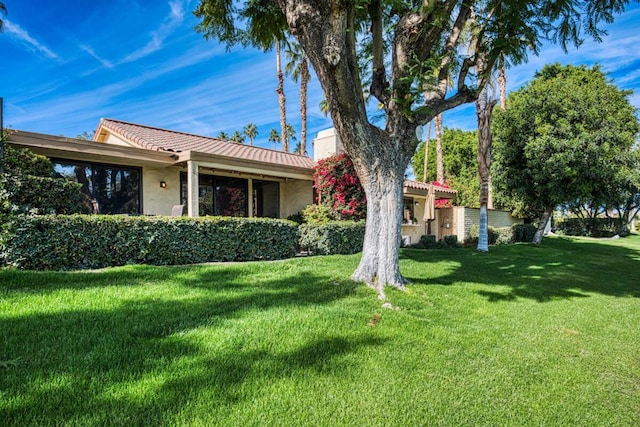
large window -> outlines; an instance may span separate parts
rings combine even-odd
[[[204,216],[208,215],[246,217],[249,215],[248,206],[249,197],[248,188],[248,180],[243,178],[227,177],[200,174],[198,179],[199,183],[199,215]],[[266,217],[279,218],[280,212],[279,208],[280,202],[279,183],[271,181],[253,180],[253,208],[252,217]],[[181,176],[181,204],[187,204],[187,175],[183,172]]]
[[[199,183],[199,215],[204,216],[211,215],[244,217],[248,216],[248,183],[246,179],[205,175],[200,174],[198,179]],[[187,177],[184,171],[181,175],[181,204],[187,204]]]
[[[93,206],[89,206],[95,213],[106,214],[140,214],[140,181],[141,175],[140,168],[112,165],[99,164],[62,160],[52,160],[56,177],[62,177],[82,184],[81,192],[85,193]]]

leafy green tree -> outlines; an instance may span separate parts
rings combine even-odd
[[[629,92],[619,90],[603,73],[598,66],[592,68],[552,64],[544,67],[528,85],[508,95],[508,110],[497,111],[494,124],[494,185],[506,204],[517,214],[532,217],[540,222],[534,241],[540,244],[545,226],[555,208],[561,205],[577,201],[594,200],[607,200],[611,183],[618,182],[621,171],[621,160],[631,151],[640,130],[635,109],[628,101]]]
[[[613,20],[613,14],[623,11],[629,0],[543,0],[535,2],[522,0],[464,1],[460,0],[420,1],[375,0],[346,2],[341,0],[258,0],[243,2],[231,0],[200,0],[194,14],[203,20],[197,28],[208,37],[214,37],[230,45],[238,44],[262,46],[267,34],[280,41],[284,32],[293,35],[306,53],[325,94],[336,130],[360,177],[368,199],[366,231],[362,256],[352,279],[370,284],[384,299],[384,286],[389,285],[403,289],[405,281],[399,270],[399,252],[403,204],[402,187],[406,168],[418,145],[416,130],[444,111],[474,101],[487,82],[498,58],[502,55],[513,63],[525,61],[529,50],[537,51],[543,42],[552,39],[565,47],[570,44],[580,45],[583,31],[598,39],[604,34],[597,24]],[[364,83],[369,82],[368,91],[385,120],[379,120],[368,108]],[[463,30],[473,24],[474,28],[469,37],[462,37]],[[484,64],[478,71],[479,60]],[[455,89],[447,92],[448,85]]]
[[[243,131],[245,135],[249,138],[250,144],[252,146],[253,146],[253,142],[255,138],[258,134],[258,130],[256,125],[253,123],[248,123],[245,127]]]
[[[228,141],[229,139],[229,137],[227,133],[223,131],[222,131],[218,133],[217,138],[221,140]]]

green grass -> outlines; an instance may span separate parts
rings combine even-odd
[[[347,279],[357,264],[358,256],[311,257],[276,262],[168,267],[132,266],[85,272],[26,272],[0,269],[0,425],[300,425],[396,425],[401,426],[450,425],[552,425],[640,425],[640,235],[618,240],[548,238],[540,248],[524,244],[494,247],[485,255],[469,249],[402,252],[402,271],[413,283],[406,292],[387,291],[392,308],[384,308],[373,291]]]

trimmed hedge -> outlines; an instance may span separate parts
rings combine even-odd
[[[566,235],[577,236],[600,237],[611,237],[617,234],[624,234],[624,227],[618,218],[575,218],[565,218],[556,220],[554,226],[554,230],[559,233]]]
[[[331,221],[323,224],[316,224],[308,223],[300,225],[298,229],[299,235],[299,246],[314,254],[322,255],[337,254],[353,254],[361,251],[363,246],[365,230],[365,221],[356,222],[350,221]]]
[[[445,236],[438,242],[435,235],[422,235],[417,243],[410,246],[411,248],[420,249],[438,249],[453,248],[460,247],[456,235],[449,235]]]
[[[93,215],[45,215],[41,216],[16,216],[9,222],[4,238],[2,254],[7,265],[22,269],[46,270],[59,269],[97,268],[130,264],[174,265],[220,261],[242,261],[289,258],[294,256],[297,236],[297,225],[290,221],[259,218],[205,217],[198,218]]]
[[[57,213],[62,214],[89,213],[88,201],[81,191],[81,184],[64,179],[29,175],[23,175],[17,176],[5,175],[0,177],[0,214],[24,214],[28,213],[51,214]]]
[[[532,242],[537,228],[531,224],[515,224],[509,227],[504,227],[496,228],[489,226],[488,229],[488,239],[490,245],[495,245],[510,244],[520,242],[524,242],[528,243]],[[470,245],[477,245],[479,233],[479,228],[478,224],[473,224],[470,229],[469,238],[465,240],[465,244]]]

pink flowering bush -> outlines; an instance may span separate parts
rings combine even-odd
[[[319,161],[314,172],[314,187],[317,191],[318,203],[328,208],[332,217],[338,220],[360,220],[366,218],[366,198],[364,190],[356,173],[352,162],[346,153],[341,153]]]

